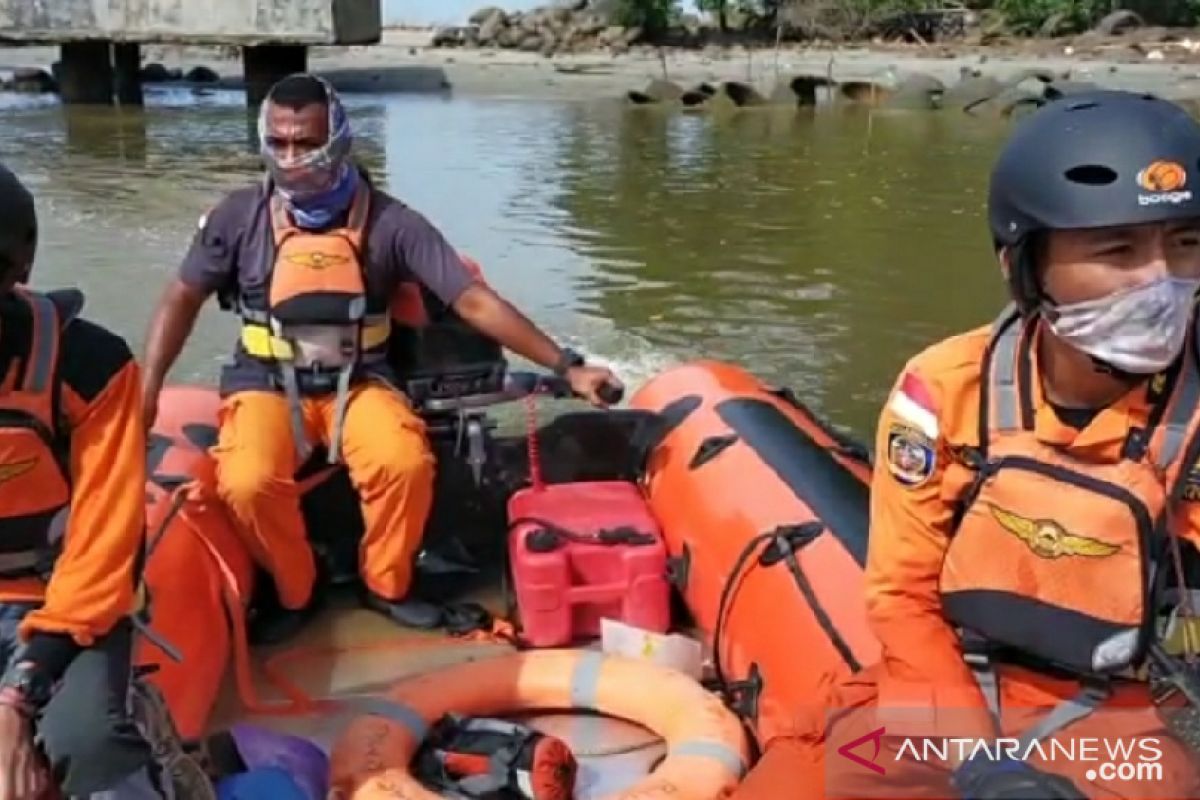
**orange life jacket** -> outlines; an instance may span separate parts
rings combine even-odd
[[[45,295],[18,287],[13,293],[28,305],[32,318],[30,349],[23,366],[12,371],[6,380],[13,385],[0,393],[0,579],[48,577],[59,551],[70,503],[69,442],[60,407],[61,390],[58,363],[62,328],[79,312],[83,295],[73,291]]]
[[[947,468],[947,492],[969,483],[959,502],[957,523],[943,563],[940,586],[944,614],[973,637],[1010,648],[1079,675],[1109,675],[1138,664],[1144,658],[1158,610],[1153,594],[1170,533],[1168,522],[1186,488],[1188,473],[1179,467],[1196,462],[1200,370],[1197,365],[1197,326],[1175,368],[1150,379],[1151,412],[1147,429],[1132,428],[1119,459],[1110,463],[1084,461],[1035,437],[1031,375],[1032,325],[1021,324],[1018,314],[1008,311],[997,321],[985,361],[981,390],[980,447],[966,456],[977,462],[970,480],[960,480],[968,467],[952,462]]]
[[[272,192],[269,205],[275,256],[270,272],[266,310],[243,307],[242,346],[250,356],[276,363],[290,404],[293,435],[302,462],[312,451],[303,424],[299,371],[304,371],[310,380],[323,380],[319,375],[336,373],[336,404],[334,425],[328,452],[330,464],[338,461],[351,380],[359,366],[386,360],[391,317],[387,306],[372,310],[365,280],[365,235],[370,206],[371,187],[363,180],[356,191],[344,227],[322,232],[303,231],[294,224],[282,198]]]
[[[265,308],[250,308],[243,300],[240,309],[244,322],[241,342],[248,353],[256,358],[292,364],[299,368],[315,367],[339,368],[349,361],[364,361],[383,352],[389,332],[389,315],[386,308],[370,309],[365,282],[365,230],[370,206],[370,187],[363,182],[354,196],[345,227],[319,233],[302,230],[294,224],[282,198],[272,194],[269,204],[274,249]]]
[[[338,462],[345,411],[352,375],[359,366],[386,361],[393,325],[417,328],[429,323],[428,311],[420,285],[411,281],[403,282],[389,301],[382,303],[369,296],[365,278],[366,231],[372,189],[366,180],[360,182],[343,228],[320,232],[304,231],[294,224],[282,198],[271,192],[269,204],[274,251],[265,308],[254,308],[242,299],[237,304],[243,319],[241,342],[247,355],[276,364],[290,408],[293,434],[301,462],[308,458],[312,448],[307,440],[300,401],[301,371],[317,369],[337,373],[334,426],[328,451],[329,463]],[[477,279],[482,276],[478,263],[463,257],[464,263]]]
[[[1042,670],[1062,670],[1080,683],[1080,692],[1049,711],[1019,737],[1023,745],[1049,735],[1092,713],[1111,694],[1111,677],[1143,667],[1150,645],[1162,642],[1158,616],[1165,610],[1164,581],[1171,553],[1179,557],[1182,548],[1171,527],[1200,452],[1197,429],[1200,418],[1200,329],[1195,320],[1184,353],[1169,370],[1149,379],[1150,416],[1146,428],[1131,428],[1118,459],[1108,462],[1085,460],[1035,437],[1031,358],[1034,332],[1010,306],[995,323],[981,374],[978,447],[966,448],[945,469],[943,497],[956,503],[955,522],[940,574],[941,613],[960,631],[963,652],[998,723],[1000,718],[997,655]]]

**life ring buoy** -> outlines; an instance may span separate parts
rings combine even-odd
[[[378,800],[403,797],[407,800],[440,800],[438,795],[424,788],[407,770],[430,725],[448,711],[473,717],[525,710],[590,710],[636,722],[657,733],[667,742],[668,754],[655,770],[636,785],[605,800],[715,800],[729,796],[745,774],[749,758],[748,739],[738,718],[718,699],[685,674],[647,662],[585,650],[538,650],[462,663],[404,679],[379,699],[355,701],[366,713],[352,720],[335,744],[331,757],[331,800]]]

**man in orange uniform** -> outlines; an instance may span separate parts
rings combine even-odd
[[[989,222],[1014,304],[995,323],[935,344],[908,362],[890,395],[877,431],[867,578],[869,616],[883,649],[881,662],[849,678],[833,695],[831,715],[806,740],[800,796],[835,798],[1075,798],[1200,798],[1195,759],[1164,723],[1166,711],[1153,704],[1146,677],[1187,673],[1160,649],[1159,616],[1175,602],[1162,586],[1179,586],[1200,535],[1199,474],[1200,332],[1192,312],[1200,277],[1200,127],[1178,106],[1146,95],[1098,91],[1051,102],[1018,125],[990,177]]]
[[[141,425],[140,372],[124,339],[77,316],[83,301],[78,292],[35,293],[25,288],[35,256],[38,225],[33,197],[10,170],[0,165],[0,412],[0,679],[0,800],[45,800],[42,791],[52,786],[71,798],[115,790],[123,797],[166,797],[147,740],[128,712],[132,649],[131,619],[144,534],[145,440]],[[139,714],[138,722],[162,723]],[[207,785],[203,773],[197,773],[201,789]]]
[[[576,354],[558,347],[524,316],[475,277],[443,237],[422,215],[374,187],[350,159],[350,122],[336,94],[323,80],[301,73],[274,85],[261,108],[259,131],[269,179],[228,195],[203,218],[177,278],[168,285],[149,328],[145,362],[146,425],[152,425],[162,384],[192,328],[201,306],[214,291],[243,317],[242,335],[232,364],[223,371],[219,442],[215,448],[220,494],[250,539],[254,557],[274,578],[280,606],[254,624],[256,641],[279,641],[297,631],[314,609],[315,561],[306,537],[294,475],[316,441],[329,445],[330,460],[344,460],[362,502],[366,528],[360,552],[366,604],[408,627],[434,627],[441,622],[440,609],[409,594],[413,565],[431,504],[434,462],[423,422],[401,392],[385,354],[401,286],[417,280],[477,329],[525,357],[564,376],[578,394],[600,405],[604,385],[621,386],[608,369],[587,366]]]

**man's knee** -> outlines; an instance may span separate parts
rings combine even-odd
[[[130,632],[123,625],[94,646],[83,651],[68,668],[59,690],[47,706],[37,724],[37,737],[64,795],[85,795],[111,788],[151,762],[151,748],[128,715],[127,709],[130,651]]]
[[[275,500],[294,486],[295,460],[295,446],[287,420],[288,410],[286,404],[273,394],[250,392],[235,395],[227,399],[220,412],[218,444],[211,451],[215,461],[218,492],[224,502],[236,511],[246,513],[266,498]]]
[[[426,436],[419,431],[404,427],[394,430],[391,435],[361,443],[346,455],[348,464],[357,481],[369,487],[391,487],[401,485],[425,488],[432,484],[435,464],[433,454]]]
[[[217,489],[222,500],[236,512],[252,508],[266,496],[277,495],[280,488],[286,486],[295,479],[274,461],[273,454],[253,451],[245,447],[217,454]]]

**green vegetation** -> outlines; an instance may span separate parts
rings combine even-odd
[[[720,29],[727,31],[775,30],[778,26],[802,33],[820,23],[832,23],[847,33],[860,32],[885,19],[907,13],[966,8],[996,20],[1001,29],[1015,35],[1034,35],[1047,32],[1066,33],[1087,30],[1114,10],[1126,9],[1137,13],[1147,25],[1190,26],[1200,24],[1200,0],[1021,0],[698,0],[697,6],[716,15]],[[680,22],[679,0],[616,0],[615,6],[619,24],[642,27],[650,35],[664,31]]]

